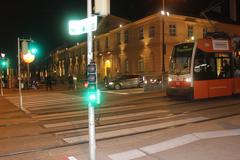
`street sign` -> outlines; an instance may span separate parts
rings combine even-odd
[[[101,16],[106,16],[110,14],[110,0],[95,0],[95,13],[100,15]]]
[[[94,17],[90,17],[82,20],[70,20],[69,23],[69,34],[72,35],[79,35],[90,32],[95,31],[97,28],[97,16],[92,16]]]

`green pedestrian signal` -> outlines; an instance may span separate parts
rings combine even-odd
[[[88,84],[87,93],[88,91],[87,97],[89,98],[87,98],[89,103],[91,103],[94,107],[98,104],[100,104],[100,96],[99,92],[100,93],[97,88],[97,67],[95,63],[94,62],[90,63],[87,67],[87,78]]]

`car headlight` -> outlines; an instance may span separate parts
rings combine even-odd
[[[190,83],[191,81],[192,83],[192,79],[189,77],[190,78],[186,78],[185,81]]]
[[[109,82],[109,85],[113,85],[114,83],[113,82]]]

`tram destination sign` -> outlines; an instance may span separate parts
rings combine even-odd
[[[229,44],[228,40],[212,40],[213,48],[213,50],[229,50]]]

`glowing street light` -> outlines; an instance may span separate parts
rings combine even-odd
[[[33,54],[29,51],[27,53],[23,55],[23,59],[25,63],[29,64],[32,63],[35,59],[35,55]]]
[[[5,58],[5,53],[1,53],[1,58]]]

